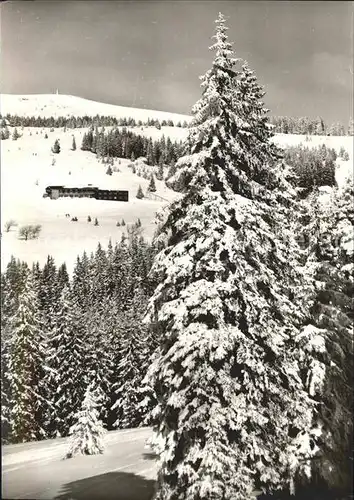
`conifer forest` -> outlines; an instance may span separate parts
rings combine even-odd
[[[153,500],[214,500],[287,499],[342,500],[351,498],[353,474],[352,386],[353,382],[354,185],[352,176],[337,183],[337,161],[349,162],[349,152],[321,144],[314,148],[308,143],[282,147],[273,140],[276,134],[352,136],[352,125],[326,124],[322,118],[293,118],[272,115],[264,103],[266,93],[248,62],[238,57],[237,46],[229,39],[227,18],[219,13],[210,47],[211,65],[201,79],[200,97],[191,110],[191,122],[97,116],[40,118],[8,114],[2,116],[1,137],[4,142],[11,127],[50,127],[85,128],[81,142],[72,141],[72,154],[86,153],[110,164],[107,174],[114,177],[113,159],[128,158],[133,176],[136,158],[144,157],[150,193],[159,192],[161,182],[175,195],[157,214],[154,238],[144,236],[144,223],[119,224],[123,236],[105,246],[98,241],[95,251],[78,254],[73,270],[49,254],[45,263],[27,263],[14,255],[1,273],[2,447],[68,437],[65,459],[73,468],[78,455],[105,455],[111,431],[151,427],[150,449],[158,461]],[[145,137],[143,127],[187,129],[186,140]],[[145,201],[141,184],[133,196],[137,204]],[[59,143],[54,156],[64,155]]]

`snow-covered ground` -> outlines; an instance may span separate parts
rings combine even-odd
[[[62,460],[68,448],[68,438],[62,438],[22,444],[2,446],[2,498],[40,499],[103,500],[107,499],[124,500],[150,500],[152,496],[156,474],[156,463],[155,458],[146,444],[146,440],[151,436],[151,431],[148,427],[138,429],[115,431],[108,432],[105,438],[105,451],[103,455],[83,456],[78,456],[68,460]]]
[[[4,116],[9,113],[13,115],[26,116],[56,117],[63,116],[94,116],[98,115],[111,116],[118,118],[131,117],[137,120],[146,121],[150,118],[151,119],[181,121],[192,119],[187,115],[163,111],[127,107],[103,103],[90,100],[74,96],[57,94],[36,94],[24,95],[0,94],[0,104],[1,114]]]
[[[16,142],[10,139],[1,142],[1,216],[2,224],[1,261],[3,270],[12,255],[31,264],[38,260],[42,265],[50,253],[59,264],[65,261],[71,270],[77,257],[85,250],[89,253],[96,249],[98,242],[105,246],[111,238],[113,244],[120,239],[124,228],[115,225],[123,219],[127,224],[134,223],[140,218],[144,230],[143,235],[151,239],[156,227],[154,221],[156,211],[162,206],[163,202],[144,199],[140,201],[135,197],[140,184],[145,193],[149,181],[132,173],[128,165],[131,161],[123,159],[116,160],[113,169],[118,168],[120,172],[113,172],[112,177],[106,174],[107,166],[99,162],[94,154],[81,150],[82,135],[87,129],[77,129],[73,132],[55,128],[53,133],[48,129],[27,128],[18,131],[23,135]],[[54,200],[42,197],[48,185],[68,185],[75,186],[89,183],[100,188],[129,190],[129,203],[82,198],[80,199],[70,198]],[[26,224],[39,224],[43,227],[39,239],[26,241],[18,239],[18,228]],[[168,201],[176,195],[165,186],[164,182],[156,180],[157,194]],[[11,219],[15,219],[19,227],[13,227],[8,233],[4,231],[4,224]],[[61,151],[58,155],[50,152],[55,139],[60,139]],[[77,151],[71,151],[72,132],[76,136]],[[97,217],[100,226],[94,226],[93,221]],[[78,222],[72,222],[71,217],[78,217]],[[92,219],[92,223],[86,222],[89,214]],[[43,138],[47,132],[48,139]],[[68,213],[70,218],[64,216]]]
[[[129,160],[116,160],[114,167],[120,169],[111,176],[106,175],[107,166],[100,163],[92,153],[81,151],[82,137],[86,129],[67,130],[57,129],[26,128],[18,131],[23,135],[16,142],[11,139],[1,142],[1,265],[3,270],[12,255],[29,263],[39,261],[42,266],[48,255],[52,255],[58,265],[65,261],[70,272],[78,256],[85,250],[89,253],[97,248],[98,241],[105,247],[111,238],[113,244],[120,239],[124,228],[115,226],[123,218],[127,224],[134,223],[140,217],[144,230],[144,236],[151,239],[156,227],[154,220],[156,212],[165,202],[136,198],[139,183],[145,193],[149,181],[134,174],[128,167]],[[54,95],[32,95],[26,96],[0,95],[1,112],[31,116],[96,115],[133,116],[137,119],[144,120],[151,116],[149,111],[97,103],[70,96]],[[311,148],[323,144],[339,151],[342,145],[348,152],[351,158],[347,162],[337,159],[337,181],[340,186],[347,175],[353,175],[353,137],[309,136],[277,134],[273,140],[281,146],[303,144]],[[67,199],[51,200],[43,197],[46,185],[75,185],[90,184],[102,188],[129,190],[129,202],[100,201],[93,199]],[[188,130],[178,127],[135,127],[132,132],[158,140],[164,135],[178,141],[186,139]],[[26,241],[18,239],[18,227],[26,224],[40,224],[42,228],[39,239]],[[163,182],[156,180],[157,194],[167,200],[171,200],[176,196]],[[157,112],[154,118],[179,120],[188,116]],[[12,218],[19,224],[8,232],[4,231],[4,223]],[[56,138],[60,140],[61,151],[58,155],[50,152]],[[87,222],[88,215],[99,220],[99,227]],[[76,140],[77,150],[72,152],[72,134]],[[71,217],[77,216],[78,222],[72,222]],[[46,132],[49,139],[43,138]],[[70,219],[64,216],[70,214]]]

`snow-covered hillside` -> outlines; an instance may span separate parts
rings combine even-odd
[[[2,446],[2,498],[33,498],[45,500],[54,499],[93,499],[110,500],[114,499],[145,500],[150,500],[153,492],[156,475],[156,463],[154,456],[146,445],[146,440],[151,437],[151,428],[141,428],[128,430],[110,431],[106,437],[106,447],[104,455],[79,456],[69,460],[62,459],[68,448],[68,438],[60,438],[42,441]]]
[[[135,197],[140,184],[145,193],[150,180],[136,176],[128,166],[130,160],[116,159],[112,177],[106,174],[107,166],[99,162],[94,154],[79,149],[85,129],[65,132],[61,129],[56,129],[52,132],[48,129],[25,128],[19,132],[23,135],[16,141],[10,139],[1,142],[1,214],[2,226],[1,263],[3,269],[12,255],[29,263],[38,260],[43,266],[48,254],[53,255],[58,264],[66,262],[70,271],[74,265],[77,255],[95,250],[99,241],[106,247],[110,238],[113,243],[120,240],[124,227],[117,227],[116,223],[124,219],[127,224],[133,224],[140,218],[143,228],[143,236],[150,238],[156,229],[154,222],[155,214],[165,202],[144,199],[140,201]],[[129,203],[84,198],[82,199],[69,198],[54,200],[43,198],[46,186],[51,185],[77,186],[91,184],[102,189],[117,189],[129,191]],[[41,224],[42,229],[39,239],[26,241],[18,239],[18,227],[27,224]],[[172,200],[176,194],[165,186],[164,182],[156,180],[156,194],[167,200]],[[8,232],[4,232],[4,223],[12,218],[19,224]],[[50,151],[56,138],[60,140],[61,150],[60,154],[54,154]],[[99,220],[99,227],[87,222],[88,215]],[[73,132],[78,146],[76,151],[71,151],[72,139]],[[72,222],[71,217],[78,217],[78,222]],[[64,216],[70,213],[70,219]],[[46,132],[49,139],[44,138]]]
[[[57,117],[62,116],[94,116],[98,115],[111,116],[118,118],[131,117],[136,120],[147,121],[148,118],[162,120],[185,121],[190,121],[190,117],[186,115],[154,110],[125,107],[116,105],[97,102],[74,96],[67,95],[53,94],[16,95],[8,94],[0,94],[0,109],[3,116],[9,113],[14,115],[25,116]]]
[[[70,271],[74,265],[77,255],[85,251],[90,252],[96,249],[98,242],[105,246],[111,238],[113,243],[120,239],[124,228],[116,226],[117,222],[124,219],[126,223],[135,223],[139,217],[144,229],[144,237],[152,237],[156,227],[154,220],[156,212],[163,206],[164,201],[138,200],[136,196],[139,185],[146,191],[149,181],[134,174],[128,166],[129,160],[116,159],[112,176],[106,175],[107,166],[99,162],[94,154],[79,149],[86,129],[67,130],[57,129],[25,128],[19,131],[21,136],[16,142],[10,139],[1,142],[1,214],[2,226],[1,267],[5,267],[12,255],[31,264],[37,260],[43,265],[48,254],[53,255],[58,264],[66,262]],[[131,116],[143,120],[152,118],[180,120],[188,117],[171,113],[156,112],[153,116],[149,110],[127,108],[99,103],[71,96],[50,95],[17,96],[11,95],[1,95],[1,114],[12,113],[22,115],[61,116],[66,115],[97,115]],[[129,190],[129,202],[100,201],[93,199],[67,199],[52,200],[42,197],[46,186],[55,184],[76,186],[90,184],[102,188]],[[337,181],[340,186],[345,177],[353,173],[353,137],[309,136],[276,134],[274,141],[281,146],[301,144],[314,148],[322,143],[339,151],[342,146],[349,152],[350,161],[337,160]],[[189,130],[178,127],[162,127],[160,131],[155,127],[145,127],[131,128],[131,131],[158,140],[164,135],[174,141],[185,140]],[[41,224],[42,229],[39,239],[26,241],[18,239],[18,227],[14,227],[8,232],[4,232],[4,223],[12,218],[21,226],[25,224]],[[156,180],[157,194],[166,200],[171,200],[177,195],[166,187],[164,182]],[[60,140],[61,151],[58,155],[50,152],[56,138]],[[99,220],[99,227],[87,222],[88,215]],[[72,134],[76,138],[77,150],[72,152]],[[72,223],[71,218],[77,216],[78,221]],[[70,219],[64,216],[70,214]]]

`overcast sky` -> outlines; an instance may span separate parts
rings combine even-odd
[[[73,95],[108,103],[186,113],[200,96],[199,76],[211,66],[212,54],[208,49],[214,29],[214,21],[219,11],[229,17],[229,40],[234,42],[235,56],[247,59],[267,91],[265,100],[272,114],[314,117],[320,115],[330,122],[341,121],[347,124],[353,105],[353,3],[337,1],[205,1],[161,0],[101,1],[28,0],[24,1],[8,1],[1,4],[1,92],[18,94],[53,93],[58,87],[60,93]]]

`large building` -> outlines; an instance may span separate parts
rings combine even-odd
[[[76,198],[85,197],[94,198],[100,200],[122,201],[129,202],[129,195],[128,191],[118,190],[98,189],[100,188],[87,185],[89,186],[79,187],[55,186],[48,186],[46,189],[46,194],[43,196],[47,196],[53,199],[57,199],[63,197],[67,197]]]

